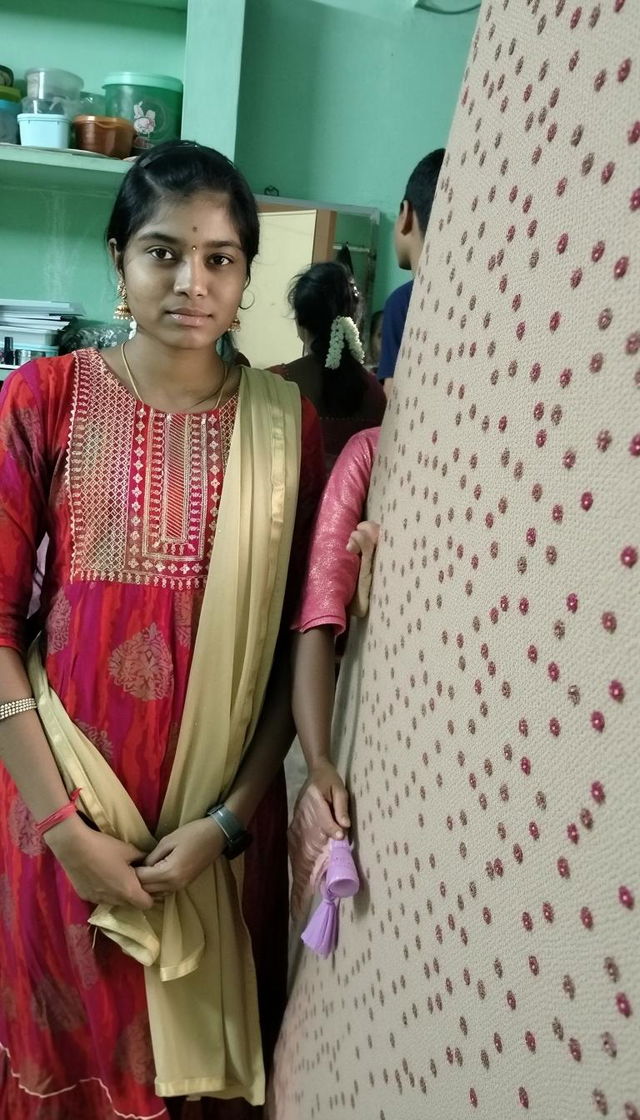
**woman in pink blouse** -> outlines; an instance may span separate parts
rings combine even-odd
[[[350,825],[347,790],[331,758],[331,732],[336,676],[335,641],[347,632],[349,612],[361,614],[367,610],[373,550],[377,541],[378,525],[364,521],[367,497],[380,428],[369,428],[354,435],[339,456],[328,481],[320,504],[311,542],[306,579],[299,609],[293,624],[295,632],[293,659],[293,712],[299,739],[308,768],[309,780],[304,796],[314,804],[316,824],[320,835],[341,838]],[[309,865],[304,858],[294,862],[294,879],[300,874],[300,867]],[[313,843],[314,837],[304,837],[304,842]],[[358,601],[354,612],[354,595]]]

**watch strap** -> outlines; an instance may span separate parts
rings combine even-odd
[[[225,836],[227,843],[224,854],[230,859],[242,853],[247,848],[251,841],[251,835],[244,827],[235,815],[223,802],[212,807],[207,811],[206,816],[214,820]]]

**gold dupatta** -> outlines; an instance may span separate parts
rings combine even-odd
[[[238,406],[176,753],[155,838],[150,834],[137,809],[105,759],[75,725],[48,684],[36,641],[29,652],[28,670],[42,723],[67,789],[81,788],[79,806],[101,830],[149,851],[161,836],[202,815],[230,786],[254,732],[264,697],[279,629],[297,501],[300,461],[300,399],[296,386],[268,372],[243,369]],[[221,857],[192,883],[145,913],[128,906],[97,906],[89,921],[143,964],[156,1072],[155,1088],[159,1096],[210,1094],[223,1098],[242,1096],[255,1105],[264,1101],[264,1078],[254,966],[239,899],[241,868]]]

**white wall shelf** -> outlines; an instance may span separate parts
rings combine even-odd
[[[3,144],[0,148],[0,185],[14,188],[43,190],[60,189],[77,189],[92,193],[113,193],[130,164],[125,161],[77,154],[72,151],[23,147],[17,145]]]

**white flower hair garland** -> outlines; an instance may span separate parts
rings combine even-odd
[[[332,322],[329,346],[325,363],[325,369],[338,369],[339,367],[343,348],[345,343],[354,358],[362,364],[364,357],[364,352],[356,325],[351,317],[344,316],[336,316]]]

